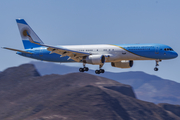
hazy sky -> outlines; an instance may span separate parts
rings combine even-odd
[[[0,30],[0,47],[10,47],[19,49],[23,49],[22,43],[15,19],[18,18],[24,18],[43,41],[45,44],[55,45],[59,44],[63,45],[86,44],[115,44],[138,43],[162,43],[170,46],[180,55],[180,5],[180,0],[18,0],[14,1],[10,0],[0,0],[0,13],[1,17],[0,22],[1,23]],[[155,61],[134,61],[134,67],[129,69],[124,69],[114,68],[107,64],[103,66],[106,71],[120,72],[131,71],[143,71],[149,74],[153,74],[165,78],[180,82],[179,74],[180,64],[180,57],[172,60],[161,61],[158,73],[153,70],[155,66]],[[32,61],[32,59],[27,58],[16,55],[15,52],[2,49],[0,51],[1,57],[0,72],[8,67],[15,66]],[[69,65],[82,67],[82,64],[78,64],[66,64]],[[89,65],[87,66],[95,70],[98,66]]]

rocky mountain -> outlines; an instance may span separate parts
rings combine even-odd
[[[162,103],[179,104],[180,106],[180,83],[175,82],[171,80],[169,80],[163,79],[157,76],[148,74],[143,72],[138,71],[136,72],[125,72],[117,73],[107,72],[104,74],[97,75],[98,76],[104,77],[110,79],[118,81],[118,82],[132,86],[138,99],[155,103]],[[54,74],[65,74],[69,73],[78,72],[79,67],[71,67],[63,65],[53,64],[55,63],[39,62],[32,62],[32,64],[34,64],[41,75]],[[96,75],[94,72],[94,70],[89,70],[91,71],[86,72],[93,75]]]
[[[179,117],[180,117],[180,105],[173,105],[165,103],[164,103],[157,104],[163,108],[164,109],[171,112]]]
[[[0,73],[0,119],[3,120],[180,120],[179,114],[175,113],[180,109],[172,104],[171,108],[177,108],[175,109],[166,108],[162,105],[157,105],[153,103],[142,101],[137,99],[134,94],[131,86],[122,84],[116,81],[105,78],[84,73],[73,73],[62,75],[54,75],[56,74],[41,76],[35,69],[34,65],[30,64],[25,64],[18,67],[9,68],[4,71]]]

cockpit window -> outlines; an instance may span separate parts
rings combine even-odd
[[[166,48],[163,50],[168,51],[173,51],[173,49],[171,48]]]

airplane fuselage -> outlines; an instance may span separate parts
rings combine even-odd
[[[109,58],[104,62],[114,62],[124,60],[154,60],[158,59],[162,60],[171,59],[177,57],[177,53],[171,49],[169,46],[161,44],[128,44],[114,45],[106,44],[103,44],[99,45],[79,45],[61,46],[57,46],[55,47],[65,48],[70,50],[88,53],[93,55],[102,54],[106,56],[110,55]],[[34,54],[29,54],[18,52],[16,53],[23,56],[32,58],[45,61],[58,62],[75,62],[75,61],[71,59],[67,59],[70,57],[66,56],[62,57],[61,55],[54,53],[50,54],[51,52],[47,50],[47,47],[35,47],[37,48],[27,49],[25,50],[28,52],[30,52]],[[169,50],[164,50],[167,48],[169,48]]]

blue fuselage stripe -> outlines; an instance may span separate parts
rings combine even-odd
[[[119,45],[116,45],[121,47],[125,50],[136,55],[147,58],[156,59],[168,59],[174,56],[174,54],[177,54],[173,51],[164,51],[164,48],[170,48],[169,46],[161,44],[128,44],[122,45],[123,44]]]

